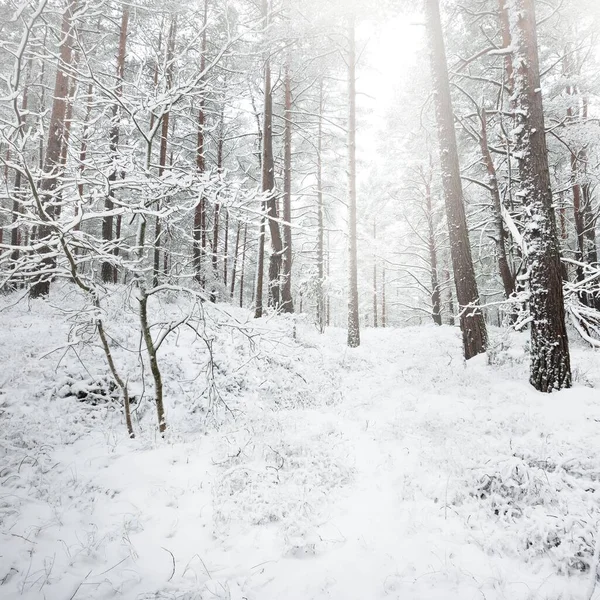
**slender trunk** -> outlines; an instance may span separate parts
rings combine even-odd
[[[507,4],[507,0],[498,0],[498,13],[499,17],[503,48],[510,48],[512,39]],[[505,87],[506,93],[509,98],[513,97],[515,83],[514,74],[513,58],[511,53],[507,52],[504,56],[505,72]]]
[[[243,307],[244,288],[245,272],[246,253],[247,239],[247,231],[248,227],[247,222],[244,227],[244,233],[242,255],[242,259],[240,273],[240,281],[239,288],[240,286],[239,303],[240,307]]]
[[[447,301],[448,323],[449,325],[453,326],[455,325],[454,300],[452,290],[452,283],[449,270],[445,268],[444,273],[446,284],[448,291]]]
[[[235,246],[235,250],[233,260],[231,277],[230,296],[232,300],[234,297],[237,266],[238,259],[240,238],[241,228],[241,224],[239,221],[236,230]]]
[[[78,4],[78,0],[69,0],[63,16],[61,38],[59,63],[56,73],[52,109],[48,131],[48,140],[44,157],[43,168],[44,175],[39,186],[40,196],[37,202],[38,215],[43,224],[38,227],[37,238],[44,243],[38,252],[41,258],[37,273],[30,289],[30,297],[35,298],[48,296],[50,289],[50,282],[53,276],[56,263],[55,255],[50,244],[50,239],[53,229],[51,224],[56,215],[56,209],[54,201],[55,191],[62,173],[61,168],[62,146],[64,142],[67,106],[70,86],[68,72],[73,60],[74,32],[74,15]]]
[[[265,240],[266,228],[264,212],[261,218],[261,223],[259,231],[258,247],[257,252],[257,269],[255,290],[254,294],[255,312],[255,318],[259,318],[263,316],[263,290],[264,268],[264,262]]]
[[[382,291],[381,314],[381,325],[383,328],[387,327],[387,318],[386,295],[386,271],[385,266],[382,269]]]
[[[271,241],[271,253],[269,265],[269,279],[268,292],[269,304],[276,309],[281,308],[281,286],[280,282],[283,248],[283,242],[278,221],[277,195],[275,187],[272,122],[273,112],[271,73],[270,60],[267,56],[265,61],[264,84],[264,106],[262,152],[262,190],[266,198],[266,209]],[[263,0],[263,13],[265,20],[265,25],[268,26],[270,17],[268,4],[267,0]]]
[[[482,108],[480,113],[481,127],[480,146],[484,163],[488,176],[487,181],[492,199],[493,218],[495,227],[494,240],[496,247],[499,272],[503,285],[506,299],[510,298],[515,291],[514,280],[508,261],[505,244],[506,234],[502,214],[502,203],[496,169],[488,146],[487,125],[487,116],[485,108]]]
[[[14,249],[11,255],[11,260],[16,261],[19,257],[19,251],[17,248],[20,244],[20,238],[18,224],[19,215],[22,211],[22,194],[21,190],[22,186],[22,173],[19,168],[15,174],[11,221],[11,245]],[[19,126],[25,128],[26,126],[26,113],[28,109],[29,91],[29,80],[31,76],[32,62],[33,58],[28,61],[26,80],[23,92],[23,98],[19,117],[20,121]],[[6,177],[8,185],[8,172]]]
[[[213,279],[215,283],[219,280],[218,265],[218,250],[220,223],[221,205],[217,198],[214,209],[213,228],[212,255],[212,261]],[[223,111],[225,107],[222,107],[220,120],[219,135],[219,139],[217,149],[217,171],[222,174],[223,166],[223,155],[224,133],[223,129],[224,117]],[[216,303],[216,288],[213,286],[211,294],[211,301]]]
[[[283,312],[290,313],[294,311],[291,291],[292,279],[292,240],[291,217],[291,191],[292,169],[292,107],[291,80],[288,66],[286,63],[284,80],[285,92],[284,129],[284,183],[283,206],[283,218],[285,222],[283,226],[283,242],[284,246],[282,270],[281,305]]]
[[[89,129],[89,124],[91,115],[93,92],[93,83],[88,84],[87,96],[86,111],[82,133],[82,138],[79,157],[79,175],[78,190],[79,202],[83,202],[84,188],[83,178],[87,156]],[[79,216],[79,206],[77,206],[75,210],[75,216]],[[80,223],[77,223],[76,230],[80,230]]]
[[[451,100],[448,70],[439,9],[439,0],[425,0],[427,28],[430,48],[431,68],[434,87],[434,100],[438,130],[443,186],[455,283],[460,315],[460,324],[463,337],[464,357],[468,359],[486,350],[487,334],[484,318],[479,305],[479,298],[472,257],[465,211],[452,104]]]
[[[229,255],[228,251],[229,239],[229,213],[227,209],[225,209],[225,214],[224,237],[224,245],[223,268],[223,280],[225,288],[227,288],[228,282],[228,267]]]
[[[348,69],[348,92],[349,112],[348,135],[348,166],[349,188],[348,223],[348,266],[349,270],[348,293],[348,320],[347,345],[352,348],[360,346],[360,335],[358,293],[357,260],[357,225],[356,204],[357,200],[356,185],[356,71],[355,24],[353,15],[350,19],[348,30],[349,38]]]
[[[155,235],[153,253],[153,286],[159,285],[160,265],[160,258],[161,246],[165,246],[165,237],[162,226],[161,215],[155,216]],[[159,179],[163,174],[167,161],[169,128],[170,120],[170,111],[166,111],[162,116],[159,155],[159,162],[158,173]],[[172,63],[174,56],[177,21],[176,17],[173,17],[169,29],[166,56],[167,81],[166,84],[167,91],[172,88],[173,67]],[[157,211],[163,208],[160,197],[157,202]]]
[[[431,168],[425,184],[425,212],[427,223],[427,234],[430,268],[432,319],[436,325],[442,325],[441,306],[441,296],[438,278],[437,251],[431,187],[433,173],[433,169]]]
[[[317,193],[317,317],[319,332],[324,333],[326,321],[324,293],[324,213],[323,190],[322,165],[323,119],[323,107],[324,103],[323,90],[323,82],[322,78],[320,82],[319,101],[318,132],[317,133],[317,171],[316,175]]]
[[[116,181],[118,174],[118,150],[120,131],[120,109],[117,101],[113,106],[113,111],[109,145],[112,164],[110,173],[108,177],[109,189],[105,199],[105,210],[111,212],[114,208],[114,190],[112,184]],[[117,59],[117,83],[115,93],[118,99],[122,95],[125,65],[126,47],[129,17],[129,7],[124,4],[121,21]],[[108,215],[103,218],[102,225],[102,237],[108,251],[113,241],[113,231],[114,219],[112,215]],[[117,267],[110,261],[104,260],[101,267],[101,280],[106,283],[117,283]],[[116,247],[112,249],[112,253],[116,255]]]
[[[204,286],[202,274],[203,266],[202,262],[206,252],[206,200],[202,194],[195,208],[194,216],[193,237],[193,259],[197,282]],[[197,139],[196,163],[197,173],[201,176],[205,171],[205,112],[204,108],[205,100],[204,91],[203,89],[198,114]],[[208,0],[205,0],[200,62],[200,71],[204,72],[206,65],[207,39]],[[200,83],[204,84],[204,80]]]
[[[375,250],[377,245],[377,235],[376,220],[374,217],[373,222],[373,246],[374,250],[373,257],[373,325],[376,329],[378,326],[378,302],[377,279],[377,258]]]
[[[527,245],[530,288],[531,335],[531,369],[530,382],[538,391],[547,392],[571,386],[570,356],[565,320],[559,244],[553,207],[541,91],[534,2],[530,0],[513,0],[511,15],[515,64],[519,65],[515,79],[516,115],[516,154],[518,158],[523,202],[529,225],[525,230],[524,239]]]

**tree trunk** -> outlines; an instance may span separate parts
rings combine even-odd
[[[247,235],[247,230],[248,226],[246,222],[244,229],[244,233],[242,253],[242,260],[240,272],[240,283],[239,285],[240,289],[239,302],[240,308],[243,307],[244,288],[245,270],[246,255]]]
[[[155,235],[153,253],[153,286],[158,286],[159,282],[161,245],[165,245],[165,236],[162,229],[161,217],[158,214],[155,218]],[[162,177],[167,162],[168,142],[170,116],[170,112],[168,111],[162,115],[161,129],[158,176]],[[169,30],[166,54],[167,76],[167,91],[172,87],[172,63],[174,55],[177,20],[175,16],[172,19]],[[157,210],[161,210],[161,199],[157,199]]]
[[[384,265],[382,272],[382,291],[381,300],[382,298],[381,307],[381,325],[383,328],[387,327],[387,318],[386,295],[386,270]]]
[[[105,200],[105,210],[111,212],[114,208],[114,191],[111,185],[116,181],[118,174],[118,149],[120,130],[120,112],[119,105],[115,102],[113,112],[109,143],[112,165],[108,179],[109,183],[109,190]],[[115,94],[119,98],[122,94],[125,66],[126,45],[127,39],[129,15],[129,6],[123,5],[117,60],[117,83]],[[117,283],[117,267],[109,261],[103,261],[101,268],[101,277],[104,283]],[[110,245],[113,239],[113,223],[114,219],[112,215],[103,217],[102,226],[102,237],[105,244]]]
[[[530,0],[512,0],[511,20],[515,58],[515,63],[518,67],[515,79],[516,117],[516,154],[518,158],[521,183],[521,191],[528,225],[525,229],[524,239],[528,249],[528,264],[530,275],[531,347],[531,369],[530,382],[538,391],[547,392],[571,386],[570,358],[565,320],[559,244],[553,208],[541,91],[534,2]]]
[[[269,304],[276,309],[281,308],[281,283],[280,279],[282,266],[283,244],[278,218],[277,198],[275,184],[272,123],[273,115],[271,72],[270,60],[268,56],[265,61],[264,82],[264,102],[262,148],[262,190],[266,198],[267,215],[271,240],[271,253],[269,265],[269,277],[268,292]],[[262,5],[265,27],[269,25],[270,18],[268,0],[263,0]]]
[[[285,88],[284,131],[284,184],[283,207],[283,238],[284,248],[282,269],[281,310],[286,313],[293,313],[292,288],[292,240],[291,217],[291,191],[292,169],[292,109],[291,80],[287,63],[285,69],[285,78],[284,82]]]
[[[358,294],[357,259],[357,225],[356,204],[357,200],[356,183],[356,60],[355,27],[354,16],[351,16],[348,29],[349,39],[348,68],[348,93],[349,111],[348,134],[348,167],[349,189],[348,224],[348,267],[349,271],[348,288],[348,320],[347,345],[352,348],[360,346],[360,334]]]
[[[444,195],[455,284],[460,315],[460,324],[463,337],[464,357],[468,359],[486,350],[487,334],[484,318],[479,305],[479,297],[472,258],[465,211],[453,113],[450,92],[448,70],[439,9],[439,0],[425,0],[427,28],[430,48],[431,67],[434,89],[434,101],[436,113]]]
[[[425,182],[425,212],[428,230],[428,246],[430,267],[431,287],[431,294],[432,316],[433,320],[436,325],[442,325],[441,308],[441,299],[440,288],[438,279],[437,256],[437,246],[436,242],[431,187],[433,171],[432,166],[429,171],[428,178]]]
[[[321,78],[319,93],[319,114],[318,116],[316,180],[317,190],[317,320],[319,330],[322,334],[325,330],[326,321],[324,290],[324,215],[323,188],[322,165],[323,121],[323,107],[324,103],[323,82]]]
[[[264,269],[265,234],[266,234],[265,217],[263,211],[263,215],[261,218],[261,223],[259,231],[258,247],[257,252],[257,269],[255,291],[254,295],[255,311],[255,318],[259,318],[263,316],[263,291]]]
[[[203,260],[206,253],[206,201],[203,195],[199,199],[198,203],[195,208],[194,216],[193,237],[193,259],[197,282],[204,286],[202,274],[203,266]],[[205,124],[204,95],[202,95],[200,101],[198,116],[196,166],[198,174],[201,175],[205,172],[205,143],[204,134]],[[208,0],[205,0],[200,64],[201,73],[205,71],[206,65],[207,37]]]
[[[487,117],[485,108],[482,108],[480,113],[481,127],[480,146],[484,163],[488,176],[487,183],[489,187],[492,200],[493,217],[495,228],[495,236],[494,240],[496,247],[499,272],[503,285],[506,299],[510,298],[515,291],[514,280],[508,261],[505,244],[506,234],[502,214],[502,203],[496,169],[488,146],[487,127]]]
[[[233,299],[235,290],[235,283],[236,279],[238,258],[239,252],[239,248],[241,228],[241,224],[239,221],[236,229],[235,248],[233,259],[231,278],[230,294],[230,298]]]
[[[376,219],[374,217],[373,222],[373,246],[374,250],[373,255],[373,325],[376,329],[378,326],[378,301],[377,278],[377,258],[375,250],[376,249],[377,233],[376,223]]]
[[[48,140],[44,157],[43,168],[44,175],[40,184],[40,197],[37,202],[37,209],[43,224],[38,227],[37,238],[44,243],[38,252],[40,256],[40,263],[33,284],[30,289],[30,298],[36,298],[48,296],[50,289],[50,282],[53,276],[56,263],[56,259],[50,244],[50,238],[53,230],[52,223],[56,215],[56,209],[53,202],[53,197],[62,173],[61,165],[62,145],[64,141],[66,122],[66,114],[69,92],[69,78],[67,72],[73,62],[74,30],[73,17],[78,5],[78,0],[69,0],[63,15],[59,61],[56,73],[52,108],[48,132]]]

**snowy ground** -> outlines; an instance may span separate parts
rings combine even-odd
[[[235,310],[236,327],[220,312],[211,312],[207,332],[214,355],[215,411],[207,412],[207,347],[184,333],[168,340],[160,351],[166,384],[169,433],[165,440],[156,437],[151,391],[142,387],[136,350],[139,344],[124,297],[115,292],[106,315],[117,358],[139,399],[135,414],[136,440],[127,440],[120,410],[111,404],[79,402],[73,395],[84,382],[107,372],[100,353],[76,343],[90,333],[73,312],[80,300],[70,287],[56,291],[50,303],[15,303],[17,296],[3,297],[0,320],[0,598],[45,598],[49,600],[125,599],[350,600],[586,599],[592,577],[589,571],[599,519],[600,469],[600,355],[572,340],[576,387],[550,396],[537,393],[527,383],[526,336],[495,331],[490,355],[463,363],[458,332],[449,326],[363,331],[363,346],[348,351],[343,331],[334,330],[321,337],[308,325],[283,319],[252,321],[244,311]],[[167,303],[156,309],[174,316],[181,307]],[[72,347],[59,349],[71,335]]]

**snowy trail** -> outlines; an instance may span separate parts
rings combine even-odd
[[[536,393],[527,384],[520,337],[511,341],[499,366],[489,366],[483,357],[464,364],[456,329],[429,327],[365,332],[361,348],[347,350],[343,331],[329,331],[325,337],[304,326],[295,342],[277,333],[263,365],[250,363],[242,374],[238,370],[240,346],[228,335],[219,338],[221,383],[235,391],[237,418],[200,433],[189,426],[199,417],[182,410],[182,399],[168,406],[173,432],[167,442],[152,438],[152,415],[136,441],[124,439],[120,413],[39,394],[40,382],[56,379],[56,360],[50,356],[33,362],[0,347],[13,371],[6,378],[4,445],[7,462],[0,473],[0,597],[33,599],[230,600],[373,600],[380,599],[415,600],[580,600],[590,577],[565,570],[585,542],[589,548],[600,513],[600,467],[597,454],[600,438],[600,354],[574,347],[573,358],[580,383],[573,389],[549,396]],[[170,349],[172,378],[186,376],[196,356],[182,343]],[[51,340],[31,330],[24,346],[27,356],[44,356]],[[484,478],[500,486],[488,497],[480,493]],[[6,315],[13,328],[31,315]],[[53,321],[40,316],[39,330]],[[177,398],[177,385],[172,385],[169,396]]]

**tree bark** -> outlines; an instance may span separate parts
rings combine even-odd
[[[48,296],[50,289],[50,282],[54,274],[56,263],[55,254],[50,244],[50,238],[53,230],[52,223],[56,216],[55,191],[62,173],[61,163],[66,125],[66,115],[70,86],[68,71],[73,62],[74,32],[74,14],[78,6],[78,0],[69,0],[63,15],[58,67],[56,72],[53,101],[48,132],[48,139],[43,164],[44,175],[39,186],[40,196],[37,202],[37,209],[42,223],[37,230],[37,238],[44,243],[38,253],[40,257],[38,272],[30,289],[30,298],[38,298]]]
[[[479,305],[479,297],[472,258],[465,211],[453,113],[446,56],[439,7],[439,0],[424,0],[426,12],[427,30],[430,48],[431,67],[434,89],[434,100],[437,123],[443,186],[452,260],[465,358],[469,359],[486,350],[487,334],[484,318]]]
[[[356,58],[355,25],[354,16],[351,15],[348,28],[349,41],[348,62],[348,98],[349,110],[348,133],[348,191],[349,195],[348,210],[348,320],[347,345],[352,348],[360,346],[360,334],[358,294],[357,257],[357,222],[356,205],[357,201],[356,180]]]
[[[325,330],[326,320],[326,310],[324,294],[324,212],[322,160],[323,132],[323,108],[324,104],[323,81],[321,78],[319,92],[319,112],[318,119],[316,169],[317,201],[317,321],[319,330],[322,334]]]
[[[161,246],[165,244],[160,214],[155,217],[155,235],[153,251],[153,286],[159,285],[160,265],[160,258]],[[166,111],[162,116],[159,155],[159,161],[158,176],[162,177],[167,161],[168,141],[170,118],[170,111]],[[174,15],[169,28],[166,56],[167,79],[166,86],[168,91],[172,85],[173,68],[172,63],[174,57],[177,20]],[[161,209],[161,198],[157,199],[157,210]]]
[[[485,108],[482,108],[480,112],[481,127],[480,146],[484,163],[488,176],[487,182],[489,187],[492,200],[493,217],[495,228],[495,235],[494,240],[496,248],[499,272],[503,285],[505,297],[510,298],[515,291],[514,279],[508,261],[505,244],[506,235],[502,213],[502,202],[495,165],[489,149],[487,131],[487,116]]]
[[[376,249],[377,233],[376,220],[374,217],[373,222],[373,246],[374,250],[373,255],[373,325],[376,329],[378,326],[378,301],[377,278],[377,258],[375,250]]]
[[[292,162],[292,106],[291,79],[288,66],[286,63],[284,82],[285,91],[284,114],[284,183],[283,206],[283,239],[284,249],[283,253],[281,299],[281,308],[284,313],[294,313],[292,297],[292,249],[291,206]]]
[[[105,211],[112,211],[114,207],[114,191],[111,185],[116,181],[118,174],[118,149],[120,130],[120,111],[118,103],[114,103],[109,145],[112,163],[111,171],[108,178],[109,184],[109,190],[105,200]],[[129,6],[124,5],[121,20],[117,61],[117,84],[115,93],[119,98],[122,94],[125,66],[126,44],[127,40],[129,16]],[[101,268],[101,278],[104,283],[117,283],[117,267],[109,261],[103,261]],[[112,215],[108,215],[103,218],[102,225],[102,237],[105,244],[110,245],[113,239],[113,225],[114,219]]]
[[[194,216],[193,237],[193,259],[197,282],[204,286],[202,271],[204,267],[202,263],[206,252],[206,200],[202,194],[195,208]],[[200,176],[205,173],[205,140],[204,136],[205,122],[205,112],[204,105],[205,103],[204,92],[200,100],[198,115],[197,138],[196,165],[197,171]],[[206,65],[207,39],[208,0],[205,0],[200,62],[201,73],[205,71]]]
[[[521,190],[527,223],[524,236],[528,251],[528,264],[530,275],[531,350],[531,367],[530,382],[539,391],[548,392],[571,386],[570,358],[565,320],[559,244],[553,208],[541,91],[534,0],[512,0],[510,15],[512,28],[515,64],[517,68],[515,80],[516,116],[516,155],[518,159],[521,183]]]

